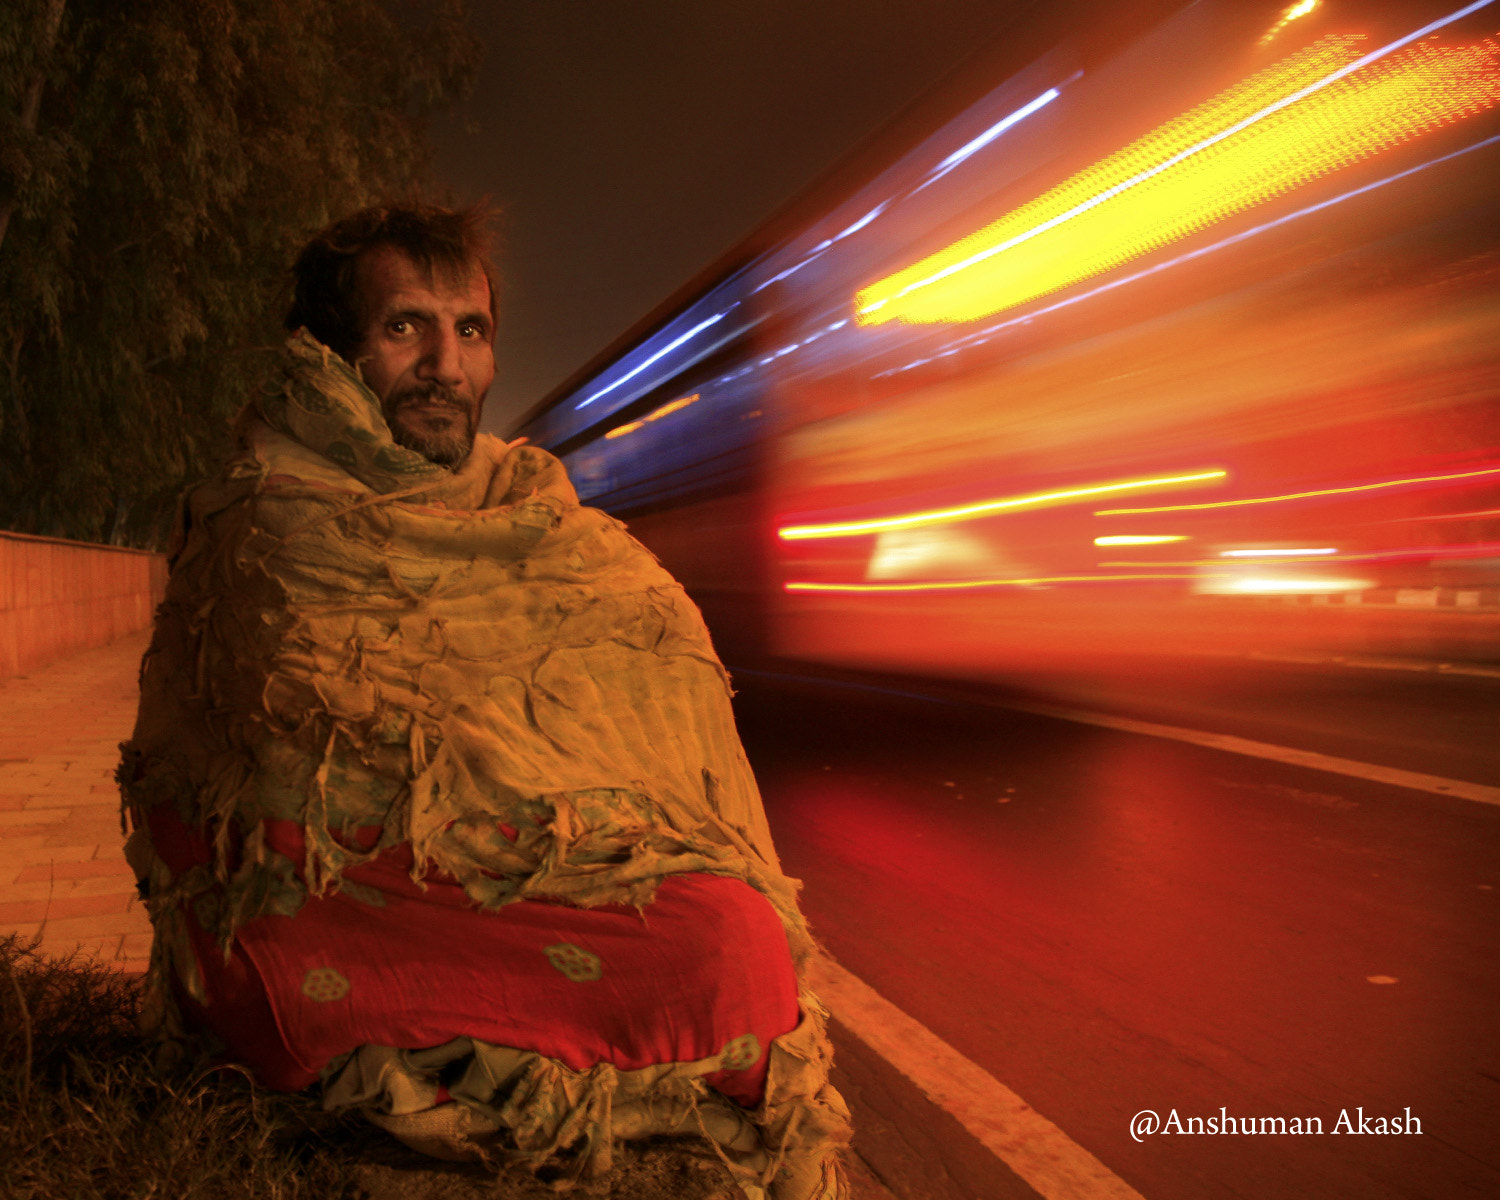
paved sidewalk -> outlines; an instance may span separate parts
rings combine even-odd
[[[60,956],[78,947],[128,972],[145,970],[152,935],[144,907],[137,898],[133,875],[123,857],[118,790],[113,778],[120,745],[132,731],[137,700],[137,669],[150,635],[144,630],[109,645],[39,668],[24,676],[0,678],[0,934],[42,932],[45,952]]]

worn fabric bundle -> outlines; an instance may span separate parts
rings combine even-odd
[[[155,935],[146,1020],[169,1043],[184,1033],[183,1015],[210,1013],[233,992],[235,954],[252,961],[279,1028],[293,1024],[287,1006],[310,999],[345,1003],[349,973],[310,964],[315,927],[379,929],[387,906],[418,905],[386,923],[411,942],[425,913],[469,922],[485,936],[452,945],[450,958],[503,984],[508,964],[473,957],[514,910],[575,922],[556,943],[537,942],[561,974],[592,970],[579,923],[633,920],[652,930],[652,907],[665,885],[676,903],[696,886],[686,916],[769,904],[800,980],[813,946],[774,852],[756,786],[733,725],[728,682],[694,604],[617,520],[579,504],[560,464],[544,451],[480,435],[465,465],[451,472],[394,443],[373,395],[343,361],[303,332],[291,339],[280,378],[240,419],[238,452],[217,479],[193,491],[154,639],[143,664],[141,712],[119,772],[132,832],[126,851],[146,885]],[[780,1030],[739,1036],[687,1062],[561,1061],[556,1041],[502,1046],[462,1029],[441,1047],[307,1041],[331,1054],[319,1063],[327,1103],[358,1105],[412,1141],[485,1150],[535,1166],[564,1152],[575,1174],[605,1169],[613,1137],[669,1129],[712,1137],[748,1192],[800,1197],[836,1193],[835,1150],[848,1140],[847,1111],[829,1083],[824,1011],[802,986]],[[742,1111],[709,1086],[743,1070]],[[323,1022],[351,1040],[361,1025]]]

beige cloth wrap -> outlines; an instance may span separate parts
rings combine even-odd
[[[182,916],[187,906],[228,945],[238,925],[266,913],[294,914],[305,899],[304,883],[264,839],[265,819],[295,820],[306,834],[305,887],[318,895],[339,886],[342,871],[393,844],[411,843],[417,876],[433,866],[452,875],[486,909],[538,894],[579,904],[649,904],[663,876],[701,870],[742,879],[766,896],[782,918],[800,978],[813,945],[775,854],[757,788],[733,724],[729,683],[694,604],[619,521],[579,503],[560,463],[546,451],[481,435],[463,468],[452,473],[393,443],[376,399],[351,368],[304,332],[290,338],[281,378],[240,418],[238,456],[186,502],[183,537],[143,670],[139,718],[119,771],[133,833],[126,852],[150,884],[155,937],[146,1021],[166,1037],[179,1028],[166,980],[173,971],[191,996],[203,996]],[[847,1110],[826,1079],[829,1056],[822,1008],[803,986],[803,1024],[772,1047],[771,1085],[762,1108],[747,1115],[761,1142],[734,1152],[745,1184],[787,1194],[791,1176],[848,1140]],[[528,1074],[573,1083],[528,1090],[530,1109],[509,1116],[527,1144],[509,1150],[535,1166],[538,1149],[581,1144],[580,1169],[607,1163],[610,1120],[577,1121],[578,1111],[609,1113],[608,1097],[623,1087],[637,1109],[653,1088],[610,1069],[581,1077],[525,1053]],[[175,877],[152,849],[142,825],[152,806],[166,803],[215,840],[215,862]],[[402,1105],[365,1073],[358,1080],[327,1073],[327,1096],[388,1113]],[[700,1063],[662,1072],[666,1097],[710,1099]],[[327,832],[380,827],[379,845],[364,855]],[[428,1071],[420,1061],[403,1068],[416,1087]],[[473,1107],[500,1103],[494,1094],[468,1096]],[[501,821],[519,832],[514,843],[496,828]]]

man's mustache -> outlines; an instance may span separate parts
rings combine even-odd
[[[440,385],[430,384],[414,386],[390,398],[387,404],[388,411],[393,413],[406,406],[415,404],[444,406],[452,408],[461,413],[467,414],[470,406],[464,402],[455,389]]]

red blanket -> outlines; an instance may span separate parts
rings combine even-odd
[[[462,1036],[540,1053],[579,1071],[605,1061],[624,1069],[698,1060],[726,1049],[733,1067],[707,1076],[705,1081],[747,1108],[761,1101],[770,1042],[798,1024],[796,982],[783,925],[766,898],[739,880],[699,873],[664,879],[654,902],[640,911],[615,904],[588,909],[529,899],[487,911],[477,909],[456,883],[429,876],[422,887],[410,878],[410,851],[401,846],[343,874],[350,891],[308,900],[295,917],[263,916],[241,927],[227,963],[211,937],[189,921],[209,1001],[204,1007],[182,998],[186,1013],[219,1036],[233,1056],[273,1089],[298,1090],[311,1084],[330,1060],[363,1044],[423,1049]],[[207,844],[184,828],[164,805],[153,813],[153,839],[176,870],[209,859]],[[268,823],[268,841],[295,863],[302,861],[301,827],[281,821]]]

